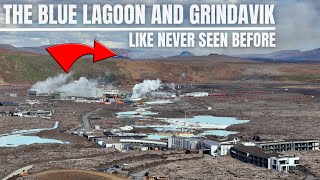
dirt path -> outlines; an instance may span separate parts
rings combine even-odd
[[[50,170],[34,174],[28,176],[28,179],[34,179],[53,180],[61,180],[65,179],[72,180],[84,179],[99,180],[128,180],[129,178],[113,175],[111,174],[94,171],[85,170],[67,169],[62,169],[60,170]]]
[[[5,180],[6,180],[14,176],[18,175],[23,171],[27,171],[33,167],[33,165],[28,165],[30,166],[23,167],[13,172],[4,178],[2,179]]]

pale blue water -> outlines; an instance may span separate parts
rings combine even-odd
[[[145,111],[141,110],[138,110],[134,111],[130,111],[115,113],[117,114],[117,118],[142,118],[154,115],[158,115],[158,113],[157,112]]]
[[[26,136],[18,134],[16,134],[14,135],[4,136],[0,137],[0,147],[16,147],[22,145],[40,144],[45,143],[54,143],[63,144],[64,142],[59,140],[49,139],[43,139],[37,136]]]
[[[217,125],[222,125],[229,126],[235,124],[240,124],[249,122],[249,120],[237,120],[236,118],[230,117],[225,117],[207,116],[196,116],[194,117],[185,119],[185,121],[185,122],[189,122],[198,123],[196,122],[203,123]],[[180,131],[182,128],[186,130],[191,129],[193,129],[191,127],[189,128],[188,126],[184,127],[172,125],[151,125],[147,126],[136,126],[134,127],[143,128],[152,128],[158,131]],[[170,120],[174,121],[175,119],[180,120],[184,120],[184,119],[178,118],[170,118]],[[218,133],[223,133],[221,132],[215,132]]]
[[[186,121],[203,123],[212,124],[221,125],[225,125],[229,126],[235,124],[239,124],[249,122],[249,120],[237,120],[236,118],[232,117],[225,117],[207,116],[194,116],[196,117],[188,118],[187,117]]]
[[[180,131],[182,128],[175,126],[169,126],[171,125],[167,126],[159,127],[152,128],[158,131]]]
[[[150,139],[156,140],[160,140],[162,138],[168,138],[168,136],[161,135],[157,134],[149,134],[147,138],[145,139],[149,139],[152,140]]]
[[[4,134],[0,135],[1,136],[16,134],[27,134],[36,133],[46,130],[53,130],[58,128],[58,126],[59,122],[55,122],[55,123],[54,127],[50,128],[40,128],[36,129],[22,130],[14,131],[11,133]]]
[[[210,131],[206,131],[198,135],[199,136],[211,135],[220,136],[226,136],[234,134],[237,134],[238,132],[231,131],[221,130],[208,130]]]
[[[179,131],[183,128],[177,126],[171,125],[149,125],[147,126],[133,126],[136,128],[151,128],[157,131]],[[189,128],[184,128],[187,129]]]
[[[222,130],[208,130],[210,131],[206,131],[197,135],[197,137],[202,137],[208,135],[222,136],[226,136],[234,134],[235,134],[239,133],[237,132]],[[160,140],[160,139],[164,138],[168,138],[169,136],[162,135],[158,134],[149,134],[147,138],[146,139]]]
[[[56,143],[60,144],[67,143],[69,142],[65,142],[58,140],[41,138],[37,136],[24,136],[27,134],[37,133],[46,130],[52,130],[58,128],[58,122],[56,122],[53,128],[41,128],[35,129],[23,130],[13,131],[15,132],[0,135],[0,147],[16,147],[22,145],[38,144],[45,143]]]

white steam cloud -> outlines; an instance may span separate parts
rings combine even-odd
[[[69,81],[71,76],[72,76],[72,72],[68,74],[60,74],[54,77],[50,77],[44,81],[40,81],[35,84],[30,88],[33,90],[37,90],[39,94],[40,93],[49,93],[60,92],[64,92],[69,96],[73,96],[88,97],[92,94],[92,90],[93,88],[97,88],[97,83],[94,81],[88,80],[87,78],[83,77],[79,78],[79,80],[71,81]]]
[[[43,81],[40,81],[35,84],[31,87],[32,90],[36,90],[40,93],[52,93],[54,92],[68,81],[68,80],[72,75],[72,73],[68,73],[70,74],[60,74],[54,77],[50,77]]]
[[[62,92],[66,92],[69,96],[90,97],[92,93],[92,88],[96,88],[97,87],[97,83],[90,81],[86,78],[84,77],[80,77],[80,79],[76,81],[73,81],[67,84],[65,84],[58,88],[56,91]]]
[[[130,98],[142,98],[148,93],[157,90],[161,87],[161,82],[158,78],[157,80],[145,80],[141,83],[135,85],[132,89],[132,97]]]

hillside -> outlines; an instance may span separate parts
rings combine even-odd
[[[320,79],[320,64],[284,63],[273,63],[248,61],[241,59],[218,55],[214,54],[215,55],[196,57],[198,56],[180,57],[173,57],[165,59],[151,60],[132,60],[117,58],[113,58],[92,64],[92,59],[83,58],[77,61],[72,68],[75,77],[84,76],[91,78],[98,79],[103,82],[107,83],[114,82],[118,84],[125,85],[131,84],[142,81],[144,79],[154,79],[159,78],[164,81],[182,83],[188,82],[193,83],[208,83],[220,81],[242,81],[246,80],[255,81],[301,81],[318,82]],[[0,83],[17,83],[30,84],[64,72],[56,62],[49,56],[36,54],[25,52],[19,52],[6,49],[0,49]]]
[[[312,50],[308,51],[292,50],[287,50],[279,51],[267,54],[256,54],[238,55],[237,57],[252,59],[257,59],[268,60],[273,60],[292,61],[320,61],[320,48]]]

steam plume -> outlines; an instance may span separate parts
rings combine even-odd
[[[60,74],[54,77],[50,77],[43,81],[40,81],[35,84],[31,87],[31,89],[36,90],[40,93],[52,93],[58,89],[60,87],[67,82],[67,81],[72,75],[72,73],[68,73],[70,74]]]
[[[161,86],[161,82],[158,78],[157,80],[145,80],[141,83],[135,85],[132,90],[132,97],[130,98],[142,98],[148,93],[156,90],[160,88]]]
[[[97,87],[97,83],[94,81],[88,80],[87,78],[83,77],[79,78],[79,80],[73,81],[69,81],[71,76],[72,76],[72,72],[68,74],[60,74],[54,77],[50,77],[43,81],[40,81],[35,84],[30,89],[37,90],[39,94],[40,93],[53,93],[58,91],[59,92],[66,92],[67,95],[72,96],[76,96],[87,97],[91,95],[92,89]]]

